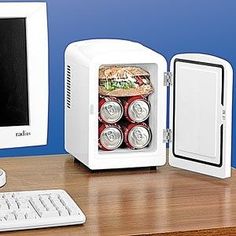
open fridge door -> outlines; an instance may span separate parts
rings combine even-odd
[[[170,86],[170,123],[171,137],[169,157],[169,162],[171,166],[180,168],[212,176],[220,178],[226,178],[231,176],[231,138],[232,104],[233,71],[231,66],[227,61],[213,56],[201,54],[179,54],[174,57],[171,62],[172,82],[172,86]]]

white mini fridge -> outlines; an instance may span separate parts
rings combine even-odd
[[[169,65],[164,57],[158,53],[136,42],[114,39],[92,39],[70,43],[65,52],[65,150],[92,170],[106,169],[163,166],[168,162],[171,166],[221,178],[231,177],[231,129],[233,69],[227,61],[217,57],[203,54],[192,53],[178,54],[173,57]],[[102,66],[132,66],[141,68],[149,73],[154,92],[147,97],[150,104],[150,114],[146,123],[150,127],[152,138],[148,146],[141,149],[133,149],[123,146],[112,151],[101,150],[98,145],[99,133],[99,71]],[[169,95],[170,103],[167,107],[167,95]],[[167,153],[167,143],[169,143],[169,150]],[[166,118],[169,113],[169,119]]]

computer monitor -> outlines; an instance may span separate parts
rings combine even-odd
[[[47,143],[48,103],[48,45],[47,18],[46,3],[39,2],[35,3],[31,2],[23,3],[16,2],[12,3],[0,3],[0,95],[0,135],[1,137],[0,148],[7,148],[33,146],[44,145]]]

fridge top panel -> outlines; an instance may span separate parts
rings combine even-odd
[[[69,56],[75,60],[79,60],[79,63],[91,69],[99,70],[98,69],[101,65],[126,64],[154,63],[161,65],[166,64],[166,60],[161,54],[157,53],[151,49],[146,47],[139,43],[125,40],[115,39],[91,39],[89,40],[80,41],[72,43],[66,48],[65,55]]]
[[[231,139],[231,129],[227,123],[231,123],[231,109],[230,100],[232,100],[232,68],[223,60],[212,56],[197,54],[176,55],[171,64],[173,76],[173,85],[171,89],[171,118],[172,139],[170,159],[170,163],[175,166],[207,174],[211,174],[210,168],[221,169],[225,171],[224,174],[230,172],[230,164],[231,155],[225,153],[230,144],[229,139]],[[218,172],[212,171],[214,176]]]
[[[115,39],[91,39],[89,40],[78,41],[73,43],[72,43],[67,47],[66,52],[70,52],[71,54],[75,53],[75,54],[80,56],[82,60],[87,60],[89,61],[94,59],[95,58],[109,54],[119,53],[122,55],[120,56],[127,54],[131,52],[140,51],[146,50],[146,49],[142,44],[135,42],[125,40]]]

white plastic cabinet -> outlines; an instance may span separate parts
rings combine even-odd
[[[169,71],[165,58],[158,53],[138,43],[124,40],[108,39],[96,39],[76,42],[69,45],[65,53],[65,147],[68,152],[91,169],[104,169],[159,166],[165,165],[168,159],[171,166],[193,171],[221,178],[229,177],[231,172],[231,123],[232,101],[232,82],[233,72],[229,63],[219,58],[202,54],[178,54],[172,59]],[[152,140],[149,146],[141,150],[131,150],[127,148],[118,149],[112,152],[98,150],[98,72],[101,65],[130,65],[139,66],[148,71],[155,91],[149,98],[151,105],[151,114],[149,118],[149,125],[152,131]],[[170,88],[170,128],[166,128],[167,110],[167,88]],[[166,155],[166,142],[170,143],[169,159]]]

